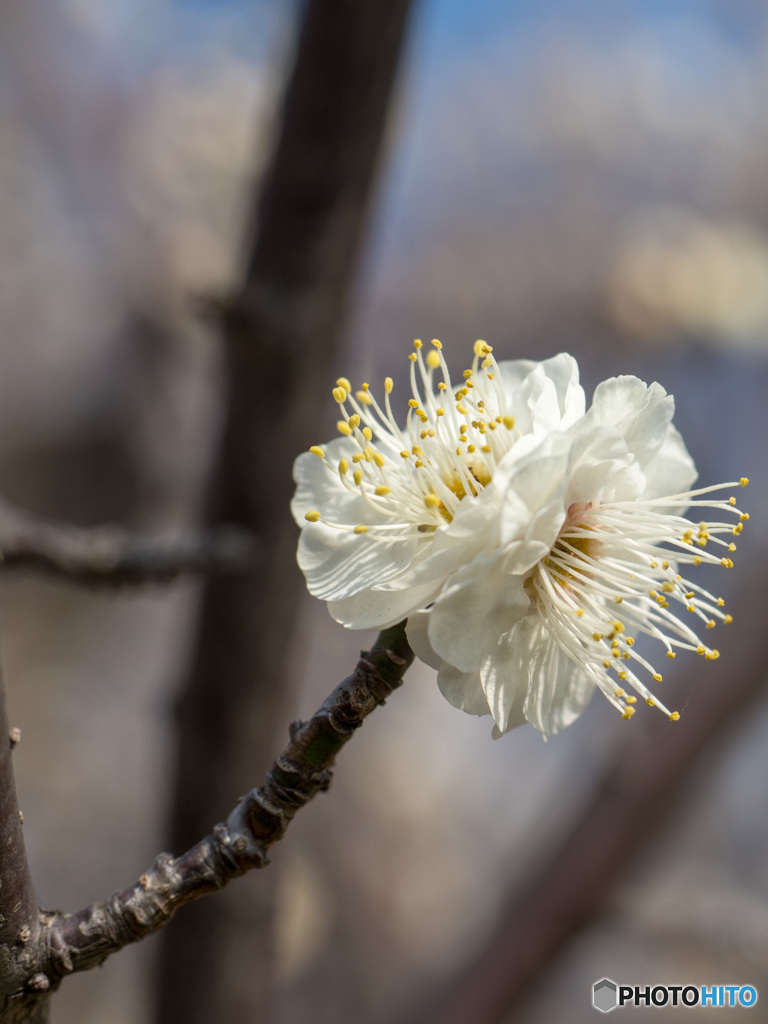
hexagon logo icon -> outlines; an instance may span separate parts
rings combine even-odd
[[[605,1014],[615,1009],[618,1005],[618,987],[616,983],[609,979],[605,978],[594,983],[592,1000],[594,1008]]]

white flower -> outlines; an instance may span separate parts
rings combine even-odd
[[[437,669],[439,689],[454,706],[474,715],[493,714],[496,736],[528,720],[547,736],[570,724],[585,708],[596,686],[626,719],[633,716],[638,696],[677,720],[649,687],[663,678],[634,642],[642,634],[659,640],[667,658],[689,649],[711,660],[719,656],[699,635],[719,622],[729,623],[722,600],[694,586],[685,573],[702,562],[732,567],[730,553],[746,519],[733,498],[707,497],[748,480],[690,491],[697,471],[672,421],[674,403],[661,386],[623,375],[598,385],[588,411],[575,360],[565,353],[540,363],[522,360],[496,363],[487,344],[476,342],[473,362],[460,387],[452,386],[439,341],[425,354],[419,340],[411,357],[411,395],[405,427],[397,425],[390,406],[391,378],[386,378],[383,409],[365,383],[355,395],[344,377],[332,392],[340,407],[339,438],[297,458],[293,514],[303,528],[297,556],[312,594],[327,601],[332,617],[350,628],[383,628],[408,618],[407,635],[417,656]],[[683,515],[691,507],[735,514],[735,521],[689,521]]]

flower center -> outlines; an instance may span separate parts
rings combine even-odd
[[[454,389],[438,340],[424,357],[422,341],[416,341],[410,357],[411,396],[404,429],[397,425],[390,406],[393,381],[386,377],[384,408],[379,405],[366,382],[354,394],[347,378],[339,378],[332,393],[343,414],[336,427],[358,448],[332,465],[321,446],[309,449],[338,474],[345,489],[358,493],[377,514],[378,523],[343,524],[329,521],[316,509],[305,514],[309,521],[366,535],[369,539],[390,541],[410,537],[429,541],[437,529],[451,522],[464,498],[477,498],[491,481],[497,463],[517,439],[514,418],[508,414],[504,392],[491,347],[482,341],[475,342],[473,366],[463,372],[463,384]]]

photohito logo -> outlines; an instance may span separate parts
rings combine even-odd
[[[593,984],[592,1002],[595,1009],[607,1013],[624,1005],[654,1007],[674,1006],[731,1007],[750,1008],[756,1005],[758,998],[757,988],[750,985],[714,985],[710,986],[676,985],[621,985],[608,978],[603,978]]]

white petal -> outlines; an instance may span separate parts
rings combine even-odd
[[[441,588],[443,583],[432,581],[424,585],[404,590],[392,590],[376,587],[354,594],[347,598],[328,602],[328,610],[332,617],[347,627],[355,629],[381,629],[395,624],[431,603]]]
[[[644,468],[646,486],[643,494],[644,498],[653,498],[683,492],[690,489],[698,476],[695,465],[680,434],[674,426],[670,425],[664,442],[659,452]],[[682,510],[676,507],[675,512],[683,514]],[[664,511],[663,507],[659,507],[660,512]]]
[[[477,560],[470,566],[454,575],[447,590],[436,601],[430,613],[428,628],[429,641],[434,650],[449,663],[464,672],[474,672],[479,669],[484,656],[495,648],[500,637],[526,613],[530,603],[520,576],[500,573],[498,556],[492,559]]]
[[[649,386],[634,376],[619,376],[600,383],[595,390],[590,415],[602,425],[614,428],[622,434],[629,450],[643,466],[657,454],[665,441],[674,412],[674,399],[656,382]]]
[[[480,716],[490,714],[490,709],[480,679],[479,673],[465,673],[444,662],[438,673],[438,685],[444,697],[455,707],[469,714]]]
[[[294,517],[302,528],[297,555],[298,563],[305,575],[310,593],[324,600],[339,600],[350,596],[376,583],[382,583],[401,572],[412,562],[417,545],[416,541],[407,539],[384,542],[347,530],[334,529],[320,522],[308,523],[304,517],[307,511],[318,508],[329,521],[353,526],[359,524],[373,526],[390,521],[370,506],[359,493],[347,490],[336,475],[314,454],[307,452],[297,458],[294,465],[294,478],[298,486],[291,505]],[[332,463],[356,450],[346,438],[339,438],[326,446],[326,456]]]
[[[509,730],[525,723],[524,707],[528,685],[527,673],[520,671],[521,660],[525,659],[525,651],[520,649],[520,641],[515,628],[500,639],[493,651],[488,653],[483,660],[480,671],[480,676],[485,695],[495,722],[494,736],[500,735]]]
[[[407,640],[416,657],[433,668],[440,669],[444,660],[436,653],[429,642],[428,633],[429,611],[420,611],[409,615],[406,627]]]
[[[524,711],[526,719],[546,736],[559,732],[580,716],[587,706],[596,687],[580,665],[569,658],[549,636],[539,620],[528,625],[528,644],[530,653],[526,668],[529,682]]]

